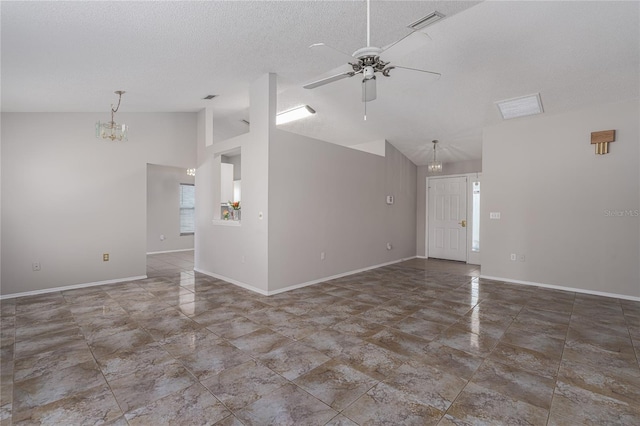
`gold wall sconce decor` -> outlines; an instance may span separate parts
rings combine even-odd
[[[596,148],[595,153],[599,155],[608,154],[608,144],[615,141],[615,130],[606,130],[608,131],[591,132],[591,144],[595,144]]]

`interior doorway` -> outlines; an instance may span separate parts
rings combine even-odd
[[[456,177],[428,178],[428,257],[467,262],[467,176]]]

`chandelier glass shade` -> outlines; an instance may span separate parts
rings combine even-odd
[[[428,172],[432,174],[441,173],[443,169],[442,161],[438,161],[437,159],[436,146],[438,142],[438,140],[434,140],[432,141],[433,145],[433,160],[431,161],[427,164],[428,170]]]
[[[118,110],[120,105],[122,95],[125,91],[118,91],[114,92],[119,96],[118,104],[115,108],[111,104],[111,121],[107,122],[101,122],[99,120],[96,124],[96,138],[109,139],[112,141],[122,141],[127,139],[128,126],[125,124],[119,124],[115,122],[115,114]]]

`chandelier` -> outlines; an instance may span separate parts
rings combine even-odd
[[[432,141],[433,145],[433,161],[429,162],[427,166],[428,166],[428,172],[431,173],[441,173],[443,169],[443,166],[441,161],[437,161],[436,152],[436,146],[438,142],[438,140],[434,140]]]
[[[128,127],[124,124],[118,124],[115,122],[114,115],[118,111],[120,104],[122,95],[126,92],[120,90],[115,92],[119,97],[117,106],[115,108],[111,104],[111,121],[102,123],[99,120],[96,124],[96,138],[110,139],[111,141],[118,140],[118,141],[127,140],[127,133]]]

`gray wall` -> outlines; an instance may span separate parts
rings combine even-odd
[[[118,113],[119,120],[130,125],[129,142],[111,142],[95,139],[94,123],[105,118],[103,113],[2,113],[2,295],[146,275],[146,163],[171,164],[185,168],[195,167],[196,113]],[[34,261],[41,262],[41,271],[33,272],[31,266]],[[102,253],[110,253],[110,262],[102,262]]]
[[[269,233],[269,287],[270,291],[388,262],[415,256],[415,214],[416,166],[390,144],[386,143],[386,158],[371,154],[277,130],[270,146],[269,204],[270,208]],[[394,195],[394,205],[386,205],[386,195]],[[394,248],[389,251],[386,247],[388,241]],[[325,260],[321,260],[320,252],[325,252]]]
[[[194,184],[195,178],[186,174],[186,169],[168,166],[147,164],[147,252],[170,251],[190,249],[194,249],[194,235],[180,235],[180,184]],[[160,235],[164,235],[165,239],[161,240]]]
[[[483,143],[483,164],[481,216],[482,248],[482,275],[498,278],[545,284],[634,297],[640,297],[640,276],[638,266],[640,258],[640,218],[636,215],[617,217],[606,212],[640,209],[639,114],[638,99],[554,115],[543,115],[509,121],[495,127],[485,129]],[[589,139],[592,131],[616,129],[616,139],[607,155],[596,155]],[[512,262],[509,258],[510,253],[525,254],[525,262]],[[501,212],[501,220],[489,220],[489,212]]]
[[[426,179],[429,175],[427,170],[427,166],[419,166],[417,169],[416,214],[416,240],[415,240],[417,256],[426,256],[425,250],[426,220]],[[470,160],[443,164],[443,173],[436,176],[443,176],[461,174],[474,173],[482,171],[482,165],[481,160]]]

